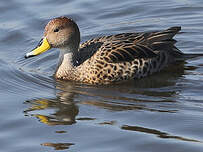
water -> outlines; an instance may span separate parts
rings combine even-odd
[[[80,84],[73,82],[56,81],[52,76],[54,72],[57,60],[58,51],[53,49],[42,55],[25,60],[23,56],[34,47],[41,38],[44,27],[50,18],[66,15],[73,18],[79,25],[83,41],[102,35],[136,31],[137,32],[164,29],[173,26],[182,26],[182,33],[176,36],[178,48],[187,53],[203,53],[203,0],[171,0],[167,1],[153,0],[110,0],[106,1],[94,0],[56,1],[52,0],[0,0],[0,17],[1,21],[0,28],[0,104],[0,152],[27,152],[62,151],[103,152],[122,151],[135,152],[160,152],[164,151],[171,152],[201,152],[203,148],[203,69],[203,57],[188,61],[181,65],[176,65],[160,73],[144,79],[122,84],[103,86],[95,86]]]

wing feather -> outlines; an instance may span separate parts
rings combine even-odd
[[[171,52],[175,51],[179,54],[181,52],[177,49],[173,49],[175,48],[174,44],[177,42],[172,38],[180,31],[181,27],[173,27],[162,31],[142,33],[123,33],[115,35],[106,36],[90,40],[82,44],[81,44],[79,52],[83,50],[84,47],[87,53],[91,51],[89,58],[94,55],[97,58],[102,58],[107,62],[111,63],[124,62],[129,62],[135,59],[136,58],[152,58],[156,57],[158,52],[162,51],[166,51]]]

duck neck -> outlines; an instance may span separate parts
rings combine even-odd
[[[75,64],[77,62],[75,57],[76,55],[77,54],[72,52],[77,52],[79,51],[74,49],[68,48],[64,49],[62,49],[60,50],[59,59],[58,66],[56,70],[56,76],[57,78],[72,77],[74,74],[76,69]]]

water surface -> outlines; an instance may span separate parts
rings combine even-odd
[[[56,1],[52,0],[1,0],[0,5],[0,34],[0,103],[1,118],[0,129],[0,151],[7,152],[34,152],[55,151],[110,152],[114,151],[145,152],[160,152],[164,151],[171,152],[202,152],[203,146],[203,58],[189,60],[183,64],[173,66],[159,73],[147,78],[126,83],[104,86],[93,86],[71,82],[57,81],[52,77],[57,63],[58,50],[53,49],[42,55],[25,60],[24,55],[36,45],[42,36],[44,27],[51,17],[68,16],[73,18],[79,25],[82,41],[99,36],[127,32],[135,32],[159,30],[168,28],[172,26],[182,26],[182,33],[176,36],[178,48],[186,53],[203,53],[203,2],[199,0],[172,0],[166,1],[150,0],[109,0],[104,1],[94,0]]]

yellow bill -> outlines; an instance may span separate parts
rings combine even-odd
[[[49,43],[48,42],[46,37],[44,37],[39,43],[37,47],[30,52],[25,55],[25,58],[27,58],[35,56],[40,54],[50,49],[51,47]]]

